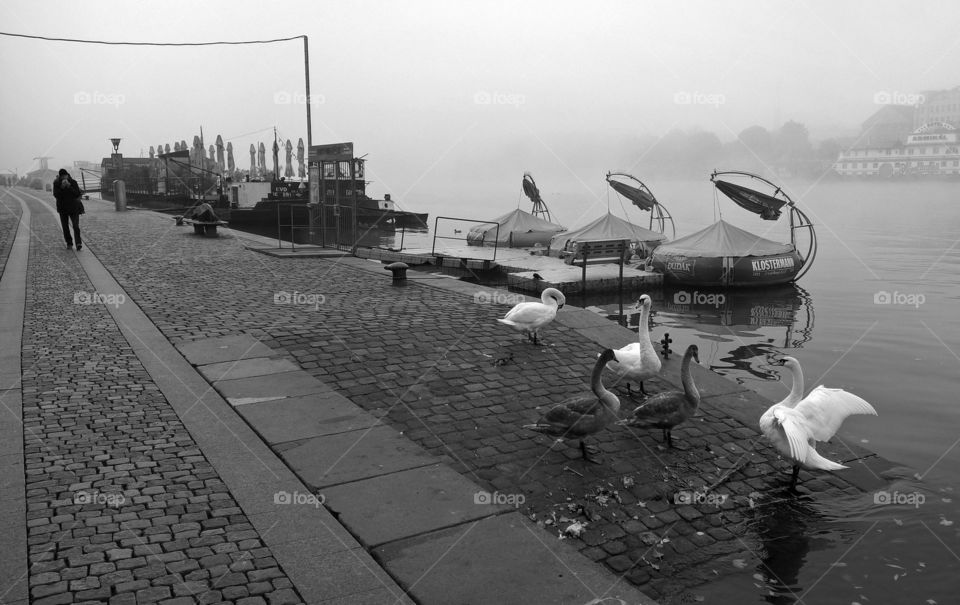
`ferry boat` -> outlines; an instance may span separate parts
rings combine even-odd
[[[398,210],[389,193],[382,199],[374,199],[366,194],[365,159],[353,157],[353,143],[311,146],[309,153],[310,180],[282,180],[265,183],[255,181],[231,184],[229,221],[232,228],[273,236],[292,237],[299,242],[334,242],[352,244],[358,242],[360,234],[354,232],[354,226],[364,230],[427,229],[428,214]]]
[[[833,167],[835,172],[842,177],[873,177],[888,178],[933,177],[960,178],[960,139],[956,128],[948,122],[931,122],[919,127],[906,137],[905,141],[899,141],[889,146],[883,146],[855,148],[840,152],[839,156]]]

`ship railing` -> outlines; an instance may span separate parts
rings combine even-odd
[[[431,255],[435,255],[436,249],[436,239],[443,239],[461,240],[463,238],[448,236],[439,236],[437,228],[440,220],[445,220],[483,224],[496,225],[496,234],[494,239],[493,256],[491,260],[495,260],[499,241],[499,234],[500,224],[494,221],[484,221],[457,217],[435,216],[434,234]]]

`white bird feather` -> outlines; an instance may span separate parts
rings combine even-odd
[[[640,382],[642,392],[642,382],[657,375],[662,367],[662,363],[650,339],[648,324],[652,302],[649,296],[645,294],[640,297],[638,303],[641,313],[638,329],[638,340],[615,351],[617,361],[612,361],[607,364],[607,368],[617,376],[619,380],[625,379]]]
[[[858,414],[878,415],[876,411],[866,400],[844,390],[819,386],[811,391],[805,398],[800,399],[803,391],[803,374],[798,361],[791,357],[784,357],[784,364],[792,371],[794,383],[789,396],[781,402],[772,406],[764,413],[759,422],[762,433],[780,452],[797,466],[809,470],[838,470],[848,467],[823,457],[816,450],[816,443],[830,440],[848,416]]]
[[[516,305],[501,319],[497,319],[498,322],[508,325],[527,334],[536,343],[539,330],[554,320],[558,311],[565,303],[565,298],[561,291],[554,288],[546,288],[541,295],[541,302],[523,302]]]

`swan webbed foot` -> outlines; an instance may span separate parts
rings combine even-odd
[[[643,381],[640,381],[640,387],[639,391],[642,396],[644,397],[648,397],[649,395],[645,390]]]
[[[599,448],[592,445],[586,445],[582,439],[580,442],[580,448],[583,459],[588,462],[595,464],[599,464],[602,462],[599,458]]]

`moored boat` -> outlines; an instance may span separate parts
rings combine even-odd
[[[809,219],[779,187],[758,176],[748,173],[730,171],[711,174],[715,187],[739,206],[767,220],[777,220],[785,207],[789,210],[790,242],[780,243],[756,235],[721,220],[695,233],[660,246],[653,251],[652,260],[653,267],[664,274],[665,283],[704,287],[729,287],[762,286],[789,283],[797,280],[809,270],[816,255],[817,247],[816,234]],[[771,187],[772,193],[766,193],[718,177],[743,177],[757,180]],[[808,234],[804,245],[798,245],[804,231]]]
[[[405,228],[419,230],[427,229],[427,213],[410,212],[398,209],[388,193],[381,199],[374,199],[366,194],[365,159],[354,157],[352,143],[311,146],[309,153],[310,180],[281,180],[270,183],[270,193],[251,207],[235,207],[230,214],[231,227],[271,235],[291,236],[298,242],[322,243],[335,242],[339,244],[356,245],[363,237],[371,232]]]
[[[502,246],[518,248],[541,246],[548,246],[552,237],[559,232],[566,231],[566,227],[552,222],[550,213],[530,173],[524,173],[522,184],[522,191],[533,203],[532,213],[517,209],[474,227],[468,233],[466,239],[468,246]]]

